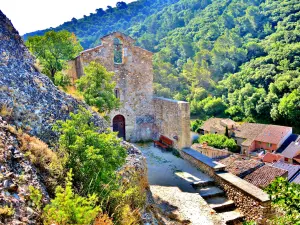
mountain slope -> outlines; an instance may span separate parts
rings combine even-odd
[[[76,34],[80,41],[82,46],[86,49],[94,46],[99,44],[99,38],[111,32],[116,31],[120,31],[125,32],[129,28],[136,24],[140,24],[149,16],[159,11],[165,7],[179,1],[177,0],[140,0],[126,5],[126,3],[122,4],[117,4],[117,7],[113,8],[111,7],[104,11],[102,8],[96,9],[96,13],[92,13],[88,16],[84,16],[84,18],[80,19],[76,19],[74,18],[70,21],[66,22],[58,27],[54,28],[55,31],[63,30],[67,30]],[[47,31],[52,29],[49,29],[43,30],[30,33],[24,35],[25,41],[29,36],[42,35]]]

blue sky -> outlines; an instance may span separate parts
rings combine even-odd
[[[52,0],[0,0],[0,9],[12,22],[15,27],[19,32],[22,35],[29,32],[45,29],[51,27],[55,27],[65,22],[70,20],[74,17],[77,18],[81,18],[85,15],[89,15],[90,13],[94,13],[97,8],[105,8],[109,5],[114,7],[119,0]],[[122,0],[128,3],[134,0]]]

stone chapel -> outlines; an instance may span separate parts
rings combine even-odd
[[[190,136],[190,114],[189,103],[182,101],[178,101],[154,96],[153,91],[153,70],[152,59],[153,53],[134,45],[136,40],[120,32],[114,32],[101,38],[101,45],[81,52],[75,59],[69,62],[69,67],[68,74],[73,82],[80,77],[84,75],[83,68],[92,61],[96,61],[105,67],[109,71],[115,72],[114,79],[116,83],[115,94],[121,101],[121,105],[120,109],[112,111],[109,115],[111,122],[111,129],[118,133],[119,137],[131,142],[144,141],[158,139],[161,134],[172,140],[176,149],[180,149],[190,147],[191,143]]]

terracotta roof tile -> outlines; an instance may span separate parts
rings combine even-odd
[[[231,119],[217,118],[211,118],[207,120],[206,120],[200,128],[206,131],[210,131],[212,127],[213,128],[221,132],[225,132],[226,126],[233,126],[237,124],[232,120]]]
[[[282,126],[274,125],[268,125],[256,136],[255,140],[258,141],[264,142],[266,143],[279,144],[283,137],[284,137],[289,133],[291,133],[292,129],[291,127]]]
[[[242,178],[256,170],[258,168],[264,165],[264,163],[260,161],[253,159],[244,159],[238,156],[230,156],[226,158],[219,161],[221,163],[225,165],[226,165],[226,170],[231,173]]]
[[[234,133],[235,133],[235,137],[246,138],[244,139],[249,139],[249,141],[254,140],[255,137],[260,134],[260,132],[268,125],[263,124],[249,123],[243,123],[241,126],[236,129]]]
[[[272,163],[276,162],[284,158],[282,155],[272,153],[268,152],[269,153],[266,153],[262,159],[263,162]]]
[[[251,183],[256,186],[263,189],[264,188],[268,186],[276,177],[287,177],[288,175],[288,171],[282,169],[267,165],[264,165],[245,177],[244,179],[250,183]]]

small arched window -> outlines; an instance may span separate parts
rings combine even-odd
[[[120,93],[118,88],[116,88],[115,91],[115,97],[119,99],[120,99]]]
[[[121,40],[119,38],[115,38],[114,41],[114,63],[117,64],[122,64],[123,62],[123,46]]]

